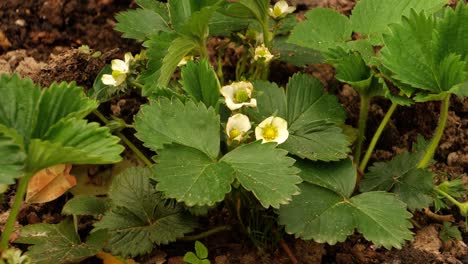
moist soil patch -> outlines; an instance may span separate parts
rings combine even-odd
[[[45,87],[56,81],[75,81],[86,89],[90,89],[100,70],[113,59],[122,57],[125,52],[138,52],[140,43],[124,39],[113,30],[115,13],[137,6],[133,1],[123,0],[37,0],[5,0],[0,2],[0,72],[17,73],[28,77]],[[468,234],[463,232],[463,241],[442,242],[438,235],[441,225],[435,218],[421,212],[415,212],[413,219],[415,238],[400,250],[386,250],[374,247],[359,234],[352,235],[345,242],[334,245],[326,245],[285,236],[283,242],[300,263],[468,263]],[[388,160],[397,154],[410,149],[418,134],[430,139],[436,126],[440,103],[426,103],[408,107],[399,107],[382,135],[370,162]],[[435,156],[435,163],[431,168],[436,174],[436,181],[461,179],[468,188],[468,100],[453,98],[445,132]],[[281,245],[265,250],[258,249],[243,235],[229,232],[222,232],[201,241],[209,248],[211,263],[291,263],[289,256]],[[356,126],[359,110],[359,97],[351,87],[337,82],[334,78],[334,69],[327,65],[317,65],[301,68],[282,63],[274,63],[271,71],[279,74],[272,74],[271,80],[284,85],[293,73],[300,70],[308,73],[321,80],[329,92],[337,96],[347,112],[347,124]],[[52,202],[38,205],[25,205],[22,209],[18,221],[19,225],[39,223],[58,223],[62,218],[60,212],[63,204],[70,198],[66,195]],[[131,122],[144,100],[132,93],[102,105],[102,111]],[[166,259],[168,263],[183,263],[181,256],[187,251],[193,250],[193,242],[177,242],[157,249],[150,255],[137,259],[142,263],[162,263],[158,260]],[[299,16],[312,7],[330,7],[348,15],[356,1],[348,0],[290,0],[291,4],[298,5]],[[371,137],[390,105],[387,100],[377,99],[371,103],[368,125],[367,138]],[[226,77],[234,67],[238,54],[234,47],[225,50],[223,63]],[[5,217],[15,192],[12,188],[6,194],[0,209],[0,225],[4,225]],[[217,214],[204,219],[208,227],[226,223],[230,216],[219,210]],[[441,214],[452,214],[457,225],[464,226],[464,219],[455,208],[442,210]],[[223,44],[223,39],[212,39],[209,43],[209,54],[216,55],[218,46]],[[102,55],[96,58],[77,49],[80,45],[87,45],[94,51],[101,51]],[[82,219],[80,226],[84,229],[90,229],[90,219]],[[136,144],[140,144],[132,135],[134,131],[124,130]],[[98,258],[90,258],[83,263],[101,263]]]

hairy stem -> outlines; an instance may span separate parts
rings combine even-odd
[[[462,203],[461,203],[454,198],[450,195],[447,193],[443,191],[438,188],[434,188],[435,191],[439,194],[445,197],[455,205],[459,207],[461,210],[462,206]]]
[[[179,240],[186,241],[194,241],[202,239],[212,235],[220,232],[227,231],[231,230],[231,226],[227,225],[222,225],[224,226],[219,226],[204,232],[194,235],[189,236],[185,236]]]
[[[142,89],[143,89],[144,85],[134,80],[130,82],[132,83],[131,84],[136,87]]]
[[[364,140],[368,115],[368,110],[370,102],[370,97],[361,95],[360,106],[360,110],[358,124],[358,132],[354,154],[354,160],[355,164],[359,164],[361,155],[362,147]]]
[[[149,167],[151,167],[153,164],[142,152],[139,148],[134,145],[125,135],[120,132],[116,132],[115,134],[134,152],[137,157]],[[93,114],[97,116],[105,125],[109,124],[109,120],[98,110],[97,109],[93,111]]]
[[[424,156],[421,160],[418,165],[418,168],[426,168],[429,164],[434,155],[437,148],[442,137],[446,124],[448,116],[448,113],[450,101],[450,95],[448,95],[442,100],[441,105],[441,110],[439,119],[437,127],[434,135],[428,147]]]
[[[360,170],[364,172],[365,169],[373,151],[384,129],[388,123],[391,117],[396,109],[398,105],[399,104],[393,103],[392,104],[388,110],[376,131],[368,147],[364,157],[359,166]]]
[[[28,183],[33,174],[27,174],[20,178],[19,181],[13,205],[10,210],[10,214],[9,215],[2,234],[0,242],[0,250],[6,250],[8,246],[10,236],[14,229],[14,225],[22,204],[27,189]]]

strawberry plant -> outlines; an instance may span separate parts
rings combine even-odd
[[[11,184],[19,177],[16,198],[0,246],[5,249],[31,176],[41,170],[59,164],[105,164],[119,162],[123,147],[117,144],[120,138],[146,166],[129,168],[114,177],[106,197],[78,195],[67,202],[61,211],[67,218],[58,224],[39,224],[23,227],[18,242],[32,245],[27,253],[36,263],[75,262],[106,251],[123,258],[136,257],[150,253],[156,247],[179,240],[199,240],[221,231],[234,230],[246,235],[256,246],[277,245],[286,233],[299,238],[333,245],[344,241],[356,231],[377,247],[400,248],[412,238],[411,212],[434,205],[440,208],[452,203],[460,208],[462,215],[467,216],[467,203],[457,200],[465,190],[456,180],[434,185],[434,173],[428,170],[443,133],[452,95],[462,98],[468,96],[466,31],[463,26],[468,21],[468,6],[460,1],[456,8],[444,7],[446,0],[359,0],[349,17],[330,9],[316,8],[306,13],[304,21],[299,22],[294,16],[295,7],[285,1],[249,0],[230,1],[216,0],[195,1],[191,0],[136,0],[138,8],[119,13],[115,29],[144,46],[139,54],[126,53],[123,60],[115,59],[101,70],[87,96],[73,83],[54,84],[42,91],[30,81],[15,76],[0,76],[0,88],[7,95],[0,99],[0,154],[9,158],[1,160],[0,183]],[[366,168],[379,138],[398,106],[410,107],[428,101],[441,101],[441,110],[439,123],[432,139],[418,138],[412,149],[386,162],[377,162]],[[335,67],[337,80],[353,87],[360,96],[360,112],[356,132],[345,125],[346,113],[336,96],[326,91],[321,81],[301,71],[291,75],[284,87],[271,81],[275,60],[301,66],[325,62]],[[132,125],[97,111],[97,105],[130,93],[137,94],[144,98]],[[364,153],[366,127],[371,99],[378,96],[390,99],[391,104]],[[196,234],[192,232],[203,229],[196,217],[215,213],[223,207],[233,222]],[[186,253],[186,262],[209,263],[206,246],[197,241],[195,245],[196,253]],[[93,216],[93,228],[85,241],[78,234],[77,222],[82,215]],[[224,64],[223,51],[233,47],[237,49],[236,62],[230,72]],[[225,41],[213,55],[208,44],[211,37],[219,37]],[[83,119],[92,112],[108,127],[100,127]],[[446,224],[445,238],[456,233]],[[129,140],[123,132],[135,134],[135,141]]]

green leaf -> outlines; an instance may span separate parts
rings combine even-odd
[[[468,30],[466,26],[468,22],[468,6],[461,0],[455,9],[449,8],[445,8],[445,12],[442,20],[437,25],[437,34],[434,36],[436,45],[434,51],[436,55],[435,61],[442,61],[448,53],[461,55],[461,61],[467,61],[468,49],[466,42],[468,38]]]
[[[110,238],[108,246],[111,250],[113,254],[119,255],[123,257],[140,255],[148,253],[154,248],[154,245],[166,244],[173,241],[187,233],[193,231],[194,223],[183,211],[183,207],[162,199],[161,194],[157,192],[150,182],[149,178],[152,174],[150,168],[139,168],[131,168],[114,178],[109,194],[111,199],[112,207],[104,216],[101,221],[96,223],[93,232],[104,229],[108,231]]]
[[[187,36],[191,36],[195,40],[199,42],[203,42],[208,36],[209,22],[214,13],[219,7],[217,4],[213,6],[209,6],[205,7],[198,11],[192,13],[188,20],[183,24],[181,28],[178,32],[179,32]]]
[[[180,32],[182,27],[189,18],[192,12],[191,1],[192,0],[169,0],[168,2],[170,17],[171,15],[171,21],[173,26],[176,31]]]
[[[139,41],[143,41],[147,39],[149,35],[159,33],[157,32],[164,31],[169,32],[171,30],[168,25],[164,18],[158,13],[148,9],[137,9],[133,10],[129,10],[124,12],[121,12],[116,15],[117,24],[114,29],[123,33],[123,38],[129,38],[134,39]]]
[[[159,32],[161,33],[149,36],[148,40],[143,43],[143,46],[147,48],[146,55],[148,58],[148,62],[145,69],[137,79],[145,84],[143,91],[145,91],[146,87],[152,85],[159,79],[163,60],[172,42],[177,36],[175,33]]]
[[[13,129],[23,137],[25,145],[29,144],[29,140],[35,126],[36,121],[37,107],[41,93],[39,86],[34,85],[31,79],[22,79],[17,75],[15,74],[11,76],[4,74],[0,76],[0,92],[2,95],[0,98],[0,125],[4,125],[5,127]]]
[[[16,140],[9,135],[1,131],[2,124],[0,127],[0,157],[2,157],[0,160],[0,184],[14,184],[14,179],[23,176],[23,171],[24,163],[26,156],[23,150],[23,147],[16,142]]]
[[[204,244],[198,241],[196,241],[195,244],[195,251],[197,256],[201,259],[206,259],[208,256],[208,250]]]
[[[109,207],[109,203],[108,199],[94,196],[86,195],[80,195],[72,198],[64,205],[62,210],[62,214],[67,215],[96,215],[104,214]]]
[[[208,109],[201,103],[197,104],[189,100],[185,105],[178,100],[170,100],[162,98],[158,101],[154,101],[149,104],[142,107],[135,119],[135,125],[137,132],[136,136],[145,143],[144,145],[155,151],[163,149],[165,144],[175,143],[200,150],[212,159],[216,159],[220,150],[219,129],[220,123],[219,118],[212,108]]]
[[[89,237],[87,243],[82,243],[74,228],[73,221],[69,218],[58,224],[36,224],[24,226],[21,230],[20,238],[14,242],[18,243],[33,244],[28,249],[27,255],[31,257],[34,263],[40,264],[61,263],[76,263],[94,255],[102,250],[107,238],[104,232],[100,232]]]
[[[283,36],[278,36],[273,39],[273,53],[279,53],[279,60],[290,63],[296,66],[302,67],[311,64],[319,64],[324,62],[324,57],[320,52],[306,48],[293,44],[287,42],[287,37]]]
[[[231,188],[230,184],[234,181],[234,171],[228,164],[211,159],[199,150],[174,144],[172,144],[159,151],[153,177],[158,181],[157,190],[163,192],[166,197],[175,199],[179,202],[184,202],[187,206],[202,205],[210,205],[223,200],[226,193],[230,192]]]
[[[430,172],[426,170],[417,168],[417,165],[421,157],[418,154],[405,153],[397,156],[389,162],[378,162],[373,164],[373,165],[365,175],[361,183],[361,191],[365,192],[378,190],[394,192],[401,200],[407,204],[409,209],[412,210],[420,209],[428,206],[433,200],[431,194],[433,190],[433,179],[434,175]]]
[[[318,162],[310,163],[303,161],[297,162],[296,165],[301,171],[300,176],[305,181],[330,190],[344,197],[350,197],[353,192],[357,177],[356,171],[350,159],[345,159],[340,161],[329,163],[331,162]]]
[[[272,143],[262,144],[258,141],[250,144],[243,145],[226,154],[220,161],[228,163],[235,171],[236,178],[245,189],[252,192],[262,205],[267,209],[270,205],[274,208],[278,208],[280,204],[285,204],[289,202],[293,195],[297,195],[299,191],[296,185],[302,181],[297,175],[298,171],[293,165],[295,160],[286,156],[287,152],[283,150],[275,148],[276,144]]]
[[[78,86],[73,82],[69,83],[62,82],[61,84],[54,83],[47,89],[43,91],[38,107],[37,114],[38,118],[36,126],[33,133],[33,138],[42,138],[52,126],[61,120],[67,118],[73,118],[82,119],[97,108],[98,104],[95,100],[89,99],[84,93],[82,88]]]
[[[266,118],[273,115],[286,119],[287,115],[286,95],[283,88],[278,87],[276,83],[272,83],[267,81],[257,80],[253,82],[254,90],[256,93],[257,105],[257,109],[246,109],[251,117],[258,122],[262,121]]]
[[[408,85],[425,90],[420,94],[414,99],[419,101],[438,100],[448,93],[452,93],[462,96],[466,93],[461,91],[462,83],[467,82],[467,69],[466,56],[468,49],[462,47],[468,38],[468,31],[460,30],[458,35],[446,35],[454,33],[446,27],[449,23],[451,27],[463,28],[468,18],[468,8],[464,5],[457,7],[457,12],[447,11],[442,19],[438,20],[428,17],[423,13],[419,14],[412,12],[408,18],[404,16],[402,24],[392,25],[392,34],[383,36],[386,45],[380,52],[384,66],[394,73],[394,78]],[[439,36],[445,36],[449,39],[443,39]]]
[[[199,43],[195,41],[192,37],[182,36],[177,38],[172,41],[162,62],[162,65],[160,69],[160,73],[157,81],[158,85],[163,87],[167,86],[178,64],[183,58],[185,56],[195,48],[199,47]]]
[[[182,73],[181,71],[182,79],[183,89],[193,98],[198,102],[202,102],[208,107],[212,107],[215,109],[217,109],[220,93],[219,91],[220,87],[216,74],[211,66],[206,59],[201,60],[203,61],[197,62],[189,61],[186,66],[182,68]]]
[[[137,0],[136,2],[141,8],[145,9],[150,10],[158,14],[166,21],[170,21],[169,10],[167,5],[168,4],[153,0]]]
[[[209,34],[212,36],[224,36],[229,37],[233,32],[237,32],[246,29],[252,22],[252,20],[241,18],[233,17],[226,14],[224,10],[220,11],[214,12],[209,23]]]
[[[349,199],[343,197],[329,190],[307,183],[300,184],[302,193],[294,199],[291,203],[280,208],[280,223],[286,225],[286,232],[306,240],[312,239],[320,243],[327,243],[333,245],[338,242],[342,242],[357,229],[363,234],[366,239],[371,241],[377,246],[383,246],[388,249],[392,247],[401,248],[404,241],[411,239],[411,232],[407,229],[412,226],[407,219],[411,216],[405,209],[405,204],[395,198],[390,194],[382,192],[374,192],[364,193]]]
[[[445,0],[389,0],[385,1],[373,0],[363,0],[358,2],[354,8],[350,19],[353,31],[366,36],[370,39],[373,45],[382,45],[382,33],[388,32],[388,25],[399,22],[402,16],[408,16],[412,9],[413,10],[419,13],[421,11],[435,12],[444,6],[448,2]]]
[[[191,252],[187,252],[184,256],[183,261],[189,263],[194,264],[198,264],[200,263],[200,259],[199,258],[195,253]]]
[[[444,221],[443,226],[439,234],[440,238],[444,241],[446,242],[453,239],[458,240],[462,240],[462,236],[461,233],[456,225],[453,225],[449,222],[445,222]]]
[[[80,164],[102,164],[115,163],[121,160],[120,154],[125,148],[117,143],[120,139],[112,135],[107,127],[100,127],[98,123],[88,123],[84,120],[79,120],[73,118],[69,119],[64,119],[52,126],[42,139],[32,139],[28,152],[27,167],[28,171],[33,172],[57,164],[67,163]]]
[[[344,110],[334,96],[323,93],[323,87],[319,81],[304,74],[296,74],[289,81],[287,86],[288,116],[287,114],[288,128],[290,134],[287,141],[279,146],[289,151],[292,154],[297,155],[302,158],[307,158],[313,160],[322,160],[326,161],[343,159],[347,156],[349,142],[339,127],[333,123],[342,123],[344,120]]]
[[[356,170],[349,159],[344,161],[329,163],[311,163],[301,162],[296,165],[301,169],[300,176],[306,181],[300,185],[301,194],[295,197],[290,204],[282,205],[279,211],[280,223],[286,226],[286,232],[305,239],[313,239],[320,243],[328,243],[332,245],[345,240],[347,236],[352,234],[356,228],[369,240],[378,246],[401,248],[404,240],[411,239],[411,232],[407,229],[412,226],[407,219],[411,216],[405,209],[405,204],[395,198],[390,194],[382,192],[370,192],[351,197],[356,179]]]
[[[247,8],[252,12],[259,22],[263,22],[268,15],[269,1],[267,0],[239,0],[239,4],[243,5]]]
[[[287,85],[287,90],[288,114],[287,119],[289,126],[292,131],[296,130],[315,121],[323,120],[338,123],[344,123],[345,114],[343,109],[335,96],[329,95],[324,93],[322,85],[319,80],[312,78],[305,74],[295,74],[290,79]]]
[[[292,32],[289,38],[289,42],[296,45],[324,52],[328,51],[331,48],[335,48],[351,38],[351,34],[352,32],[349,19],[345,16],[332,9],[320,8],[316,8],[306,13],[307,20],[298,24]]]

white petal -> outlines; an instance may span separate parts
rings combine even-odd
[[[282,0],[280,1],[278,1],[275,5],[275,7],[281,8],[279,9],[283,12],[281,13],[285,13],[286,12],[288,7],[288,3],[286,1]]]
[[[121,73],[127,73],[129,69],[128,70],[128,66],[124,61],[117,59],[113,59],[111,63],[111,67],[113,71],[117,71]]]
[[[128,67],[129,66],[131,61],[135,59],[134,58],[130,52],[126,52],[128,53],[125,53],[124,58],[125,63]]]
[[[123,83],[124,81],[125,83],[126,78],[126,74],[119,74],[115,76],[114,77],[114,78],[116,82],[116,86],[117,86]]]
[[[293,13],[296,9],[296,7],[294,6],[289,6],[285,12],[286,13]]]
[[[234,91],[234,87],[230,85],[225,85],[227,86],[223,86],[220,91],[222,95],[226,98],[230,97],[232,101],[232,99],[234,95],[235,89]]]
[[[280,117],[273,117],[271,123],[273,126],[277,127],[278,131],[285,130],[287,130],[287,121]]]
[[[105,74],[103,75],[102,75],[101,79],[102,83],[106,85],[117,86],[116,81],[112,75],[110,74]]]
[[[275,141],[279,144],[281,144],[285,142],[289,136],[289,133],[287,129],[281,129],[283,130],[278,129],[278,134],[277,138],[273,141]]]
[[[251,126],[249,118],[245,115],[241,114],[235,114],[229,118],[226,127],[226,133],[229,137],[232,130],[236,129],[241,132],[237,137],[230,139],[232,140],[236,140],[241,141],[243,136],[246,132],[250,130]]]
[[[268,11],[268,14],[273,17],[275,17],[273,10],[274,9],[270,7]]]
[[[256,140],[260,140],[261,138],[263,144],[264,143],[266,142],[265,139],[264,140],[262,133],[263,129],[260,125],[255,128],[255,132]]]
[[[257,107],[257,103],[256,98],[255,100],[254,98],[249,101],[251,102],[247,102],[243,103],[243,105],[254,108]]]

